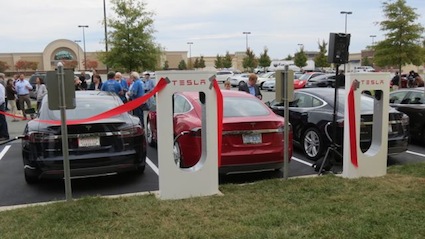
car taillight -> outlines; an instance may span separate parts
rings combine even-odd
[[[130,127],[128,128],[124,128],[120,130],[120,136],[123,137],[131,137],[136,136],[143,135],[143,128],[139,125],[137,126]]]

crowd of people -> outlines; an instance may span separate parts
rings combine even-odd
[[[408,73],[410,74],[404,76],[399,74],[397,70],[394,76],[391,80],[391,85],[393,90],[397,90],[400,88],[409,88],[420,87],[424,87],[424,81],[420,75],[416,72],[412,70]]]
[[[80,76],[76,76],[74,80],[75,90],[95,90],[113,92],[119,96],[121,100],[125,103],[131,100],[141,97],[145,94],[153,90],[155,86],[154,80],[150,78],[150,73],[145,72],[142,79],[139,74],[140,73],[134,72],[131,73],[128,80],[124,78],[121,72],[114,72],[110,71],[112,72],[108,72],[106,81],[102,82],[101,76],[95,72],[93,75],[91,84],[87,85],[84,72],[82,72]],[[148,110],[151,105],[154,104],[154,99],[150,98],[147,102],[138,107],[133,110],[133,115],[139,117],[142,125],[144,124],[144,118],[143,111]]]
[[[33,89],[33,87],[26,78],[24,74],[17,74],[12,78],[6,80],[3,74],[0,77],[0,111],[4,112],[9,110],[13,118],[12,122],[18,122],[17,113],[18,109],[22,111],[23,121],[28,119],[25,109],[32,108],[31,103],[30,97],[30,93]],[[37,103],[37,111],[41,105],[41,101],[43,97],[47,94],[47,89],[41,77],[36,78],[35,92]],[[4,114],[0,114],[0,141],[8,140],[9,136],[6,119]]]

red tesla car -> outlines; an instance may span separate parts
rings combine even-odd
[[[219,169],[220,174],[225,174],[239,172],[259,171],[268,170],[277,170],[283,167],[284,143],[284,118],[277,115],[259,99],[247,93],[238,91],[222,91],[224,108],[223,113],[222,151],[221,156],[221,165]],[[199,98],[200,93],[193,92],[174,93],[173,103],[174,119],[174,134],[175,138],[174,151],[174,159],[179,166],[184,168],[194,166],[198,161],[201,154],[201,142],[200,131],[202,110]],[[157,124],[158,122],[155,111],[149,111],[147,119],[147,135],[148,143],[152,146],[156,145],[158,136],[157,133]],[[292,158],[292,129],[289,138],[289,154]]]
[[[298,79],[294,79],[294,89],[297,89],[304,88],[309,80],[310,79],[320,75],[321,75],[325,74],[321,72],[307,72],[299,77]]]

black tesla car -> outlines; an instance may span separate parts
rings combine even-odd
[[[319,87],[334,87],[336,74],[323,74],[325,75],[320,75],[309,79],[305,85],[306,88]]]
[[[326,150],[330,145],[333,134],[332,127],[334,103],[334,88],[305,88],[294,91],[294,100],[290,105],[290,122],[293,128],[293,138],[301,147],[308,159],[317,160],[322,157]],[[407,150],[408,142],[408,131],[409,117],[401,112],[390,108],[389,121],[389,132],[388,153],[389,155],[403,152]],[[371,143],[372,133],[373,112],[374,98],[364,95],[361,99],[361,132],[360,143],[362,151],[366,152]],[[335,141],[341,154],[342,152],[344,125],[344,107],[345,89],[338,90],[337,118],[337,137]],[[283,116],[284,112],[282,106],[272,101],[270,105],[274,112]]]
[[[417,141],[418,143],[425,144],[425,95],[424,97],[425,89],[422,87],[418,88],[404,88],[394,91],[390,93],[390,106],[408,115],[409,117],[409,131],[412,139]]]
[[[108,175],[129,171],[143,172],[145,168],[146,150],[146,142],[143,128],[138,117],[133,116],[127,113],[123,113],[116,116],[91,122],[72,125],[68,125],[68,143],[71,178],[88,177]],[[51,120],[60,121],[60,110],[50,110],[48,106],[48,96],[43,98],[41,109],[38,117],[28,122],[24,130],[22,141],[22,152],[25,178],[28,183],[33,183],[42,178],[63,178],[64,174],[63,167],[63,159],[61,126],[56,124],[47,124],[41,120]],[[90,117],[122,105],[121,99],[113,93],[98,91],[76,91],[76,108],[66,110],[67,120],[76,120]]]

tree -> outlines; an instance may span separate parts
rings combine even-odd
[[[78,61],[74,60],[64,60],[62,61],[63,63],[64,68],[73,68],[75,69],[77,67],[78,63]]]
[[[98,66],[98,62],[94,60],[87,60],[87,66],[85,66],[85,69],[96,69]]]
[[[270,66],[271,62],[270,56],[268,54],[268,49],[266,46],[263,53],[260,53],[260,57],[258,61],[259,65],[260,66],[265,68]]]
[[[254,68],[256,68],[258,66],[258,62],[256,58],[255,59],[255,54],[252,52],[254,51],[249,48],[246,51],[246,55],[243,59],[243,67],[250,72],[252,72]]]
[[[369,58],[367,57],[363,57],[362,60],[361,65],[364,66],[372,66],[372,64]]]
[[[110,67],[127,71],[146,69],[156,69],[159,61],[160,53],[160,48],[159,44],[155,43],[153,34],[155,31],[153,27],[153,13],[146,10],[146,3],[135,0],[111,0],[112,8],[117,17],[108,19],[108,27],[113,30],[108,32],[108,43],[110,47],[109,51],[102,54],[101,61]]]
[[[169,62],[166,60],[164,63],[163,70],[168,70],[169,68]]]
[[[424,30],[423,26],[415,22],[418,18],[419,15],[415,12],[416,8],[408,7],[405,0],[398,0],[394,2],[383,2],[383,11],[386,19],[379,23],[381,30],[386,32],[385,39],[377,43],[374,47],[375,51],[374,56],[374,63],[379,66],[383,67],[388,66],[397,66],[400,72],[403,65],[409,64],[420,65],[424,60],[422,55],[423,51],[420,45],[421,35]]]
[[[305,48],[301,47],[299,52],[295,53],[294,58],[294,63],[297,67],[301,68],[301,69],[307,65],[307,57],[304,51],[304,49]]]
[[[203,69],[204,68],[206,67],[204,58],[202,55],[199,62],[199,68]]]
[[[27,69],[27,62],[23,60],[18,60],[15,64],[15,66],[16,70],[20,71],[21,70]]]
[[[323,39],[321,44],[319,40],[318,42],[319,50],[319,54],[317,55],[316,56],[314,60],[316,68],[317,67],[321,67],[321,68],[325,67],[329,67],[330,65],[330,63],[328,63],[326,54],[327,52],[327,43]]]
[[[227,51],[225,56],[222,61],[223,65],[223,68],[231,68],[232,66],[232,58],[229,53],[228,51]]]
[[[183,60],[181,60],[178,66],[178,69],[181,70],[186,70],[187,68],[186,62]]]
[[[219,69],[223,68],[223,58],[219,55],[217,54],[215,62],[215,68]]]
[[[199,68],[199,60],[200,59],[196,58],[193,66],[195,69]]]
[[[9,69],[10,68],[8,64],[6,62],[0,61],[0,72],[3,72]]]
[[[292,60],[293,59],[293,55],[292,57],[289,53],[288,56],[283,60]]]

